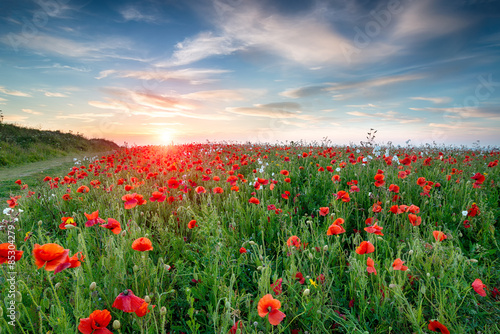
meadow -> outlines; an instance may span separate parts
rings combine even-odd
[[[11,181],[16,187],[3,209],[0,253],[1,287],[1,333],[233,333],[500,333],[500,299],[499,240],[500,194],[499,149],[442,147],[346,146],[296,144],[266,145],[211,143],[201,144],[121,148],[110,154],[78,164],[60,175],[45,175],[42,186],[33,187],[22,179]]]

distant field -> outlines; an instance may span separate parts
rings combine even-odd
[[[9,187],[11,213],[2,215],[2,242],[12,242],[21,252],[13,262],[1,264],[0,293],[3,298],[1,323],[2,333],[256,333],[500,333],[500,249],[499,245],[500,189],[499,151],[410,147],[363,147],[194,144],[177,146],[124,148],[96,159],[40,164],[40,172],[24,174],[22,167],[9,169],[0,187]],[[8,272],[14,272],[15,286],[10,284]]]

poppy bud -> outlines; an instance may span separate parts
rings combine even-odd
[[[22,294],[18,291],[16,291],[15,294],[15,301],[19,303],[23,302],[22,301]]]
[[[3,318],[3,307],[0,307],[0,318]]]
[[[38,222],[38,226],[41,226],[43,222],[41,221],[43,220],[39,220]]]
[[[59,282],[57,283],[56,283],[54,287],[56,290],[60,287],[61,283]]]
[[[92,291],[96,289],[96,282],[92,282],[89,287],[90,291]]]
[[[71,224],[67,224],[66,226],[65,224],[65,229],[72,229],[77,227]]]
[[[133,271],[136,272],[139,270],[139,267],[136,265],[133,266]]]
[[[303,296],[308,296],[310,293],[310,289],[306,288],[303,292]]]
[[[112,324],[113,329],[117,329],[116,330],[121,328],[121,324],[119,320],[115,320],[113,323],[113,326]]]
[[[258,266],[257,269],[258,270],[260,271],[263,270],[264,267],[262,266]]]
[[[167,311],[165,306],[164,306],[162,307],[161,307],[160,311],[160,315],[164,316],[165,314],[166,316]]]
[[[249,241],[249,244],[251,245],[255,245],[257,244],[253,241]]]
[[[254,327],[257,327],[258,326],[258,322],[256,321],[253,323]]]
[[[167,263],[165,266],[165,270],[169,271],[171,268]]]
[[[324,252],[328,251],[328,245],[326,245],[323,247],[323,251],[326,251]]]
[[[412,251],[411,249],[408,254],[411,255],[414,253],[413,249]]]
[[[151,298],[147,295],[144,297],[144,301],[149,304],[151,302]]]
[[[309,259],[313,259],[314,257],[315,256],[311,253],[308,253],[308,255]]]
[[[225,307],[229,309],[230,307],[231,309],[231,304],[228,300],[227,302],[226,300]]]
[[[389,288],[393,289],[397,288],[397,285],[395,284],[391,284],[390,283]]]

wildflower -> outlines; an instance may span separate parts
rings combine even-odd
[[[260,203],[259,199],[255,198],[256,197],[252,197],[249,199],[249,203],[256,204],[260,204]]]
[[[198,194],[205,193],[206,193],[206,192],[205,188],[201,186],[197,186],[195,189],[195,190]]]
[[[400,188],[398,188],[400,187],[394,184],[391,184],[388,189],[389,189],[390,192],[399,193]]]
[[[12,196],[9,198],[11,199],[6,201],[9,206],[9,208],[13,208],[18,205],[20,204],[17,203],[18,199],[22,196],[16,196],[12,197]]]
[[[135,313],[138,317],[142,317],[146,315],[146,314],[150,312],[149,307],[149,303],[145,301],[142,304],[138,309],[134,311]],[[152,308],[156,307],[154,306],[156,305],[152,305]],[[146,298],[148,298],[147,295]]]
[[[122,230],[120,223],[116,220],[112,218],[108,218],[108,223],[103,225],[100,225],[100,227],[103,227],[109,229],[115,234],[119,234]]]
[[[285,170],[281,170],[280,173],[281,174],[285,176],[289,176],[289,171]]]
[[[384,228],[377,225],[379,224],[375,223],[374,225],[364,228],[365,231],[369,233],[373,233],[377,235],[383,236],[384,234],[380,231]]]
[[[295,249],[300,249],[301,243],[301,239],[296,236],[291,236],[287,241],[287,246],[294,246],[297,248]]]
[[[101,218],[99,218],[99,212],[98,210],[90,214],[84,213],[87,219],[88,219],[86,223],[85,224],[86,227],[90,227],[96,224],[102,224],[106,221]]]
[[[214,189],[212,190],[214,194],[220,194],[224,192],[223,188],[219,187],[214,187],[216,188],[212,188]]]
[[[151,203],[152,202],[157,201],[157,202],[161,202],[165,201],[166,197],[162,192],[154,191],[156,192],[153,192],[150,198]]]
[[[301,284],[304,284],[305,282],[305,278],[304,278],[302,273],[301,272],[297,272],[295,275],[295,279]]]
[[[472,286],[475,292],[477,292],[480,296],[484,297],[486,296],[486,292],[484,290],[485,286],[486,287],[480,279],[475,279],[475,280],[472,284]]]
[[[76,192],[79,193],[88,193],[90,191],[89,187],[88,187],[84,185],[83,185],[79,187]]]
[[[329,227],[327,231],[327,235],[336,235],[340,234],[345,233],[345,229],[341,226],[344,222],[344,219],[341,218],[337,218]]]
[[[443,232],[439,231],[433,231],[433,235],[436,241],[444,241],[442,240],[447,239],[447,237]]]
[[[190,229],[194,229],[193,228],[198,226],[197,223],[197,221],[195,220],[190,220],[188,224],[188,228]]]
[[[243,247],[242,246],[239,250],[240,254],[248,253],[247,252],[247,250]]]
[[[258,303],[258,313],[260,317],[264,317],[268,314],[268,319],[271,325],[278,325],[283,319],[286,315],[278,309],[282,308],[279,300],[273,298],[271,294],[267,294],[261,298]]]
[[[320,207],[319,210],[319,214],[320,216],[324,216],[328,215],[329,211],[329,207]]]
[[[477,203],[473,203],[471,207],[468,209],[468,213],[466,214],[470,217],[473,217],[480,214],[481,212],[476,204]]]
[[[382,174],[376,174],[374,178],[375,180],[374,185],[377,187],[379,187],[385,184],[384,178],[386,177]]]
[[[153,250],[152,243],[148,238],[142,237],[135,240],[132,245],[132,248],[137,251],[141,251],[141,252]]]
[[[350,202],[350,198],[349,193],[348,193],[345,191],[339,191],[336,195],[337,199],[336,197],[337,200],[342,200],[344,202]],[[357,190],[352,190],[355,191]]]
[[[373,274],[377,275],[376,269],[374,267],[374,261],[369,257],[368,256],[367,263],[367,269],[368,273],[375,273]]]
[[[67,227],[65,226],[70,225],[77,226],[76,222],[75,222],[73,217],[63,217],[61,218],[62,222],[59,226],[60,229],[67,229]]]
[[[414,214],[408,214],[408,219],[409,217],[410,222],[413,226],[417,226],[421,224],[422,218],[417,216]]]
[[[442,324],[436,320],[431,320],[428,326],[428,329],[435,332],[439,332],[438,331],[443,334],[450,334],[449,330]]]
[[[130,313],[135,312],[142,306],[145,301],[142,298],[135,296],[133,292],[129,289],[119,294],[116,298],[112,306],[113,307],[122,310],[123,312]]]
[[[318,287],[317,283],[313,280],[311,279],[309,279],[310,284],[316,288]]]
[[[81,261],[82,263],[85,257],[82,253],[83,252],[78,252],[71,257],[67,256],[66,260],[58,266],[57,267],[54,271],[55,275],[56,274],[66,269],[71,268],[75,268],[81,266]]]
[[[282,292],[282,278],[279,278],[275,283],[271,284],[271,288],[272,288],[274,293],[277,295],[281,294]]]
[[[361,255],[371,253],[375,251],[374,245],[369,241],[362,241],[360,245],[356,250],[356,253]]]
[[[37,267],[39,269],[45,265],[45,271],[53,271],[61,264],[65,262],[67,258],[69,253],[69,249],[65,249],[61,246],[57,244],[53,243],[49,243],[41,246],[39,244],[35,244],[35,247],[33,251],[33,255],[35,259],[35,264]]]
[[[62,198],[64,201],[68,201],[72,199],[72,197],[68,194],[64,194],[62,197]]]
[[[16,262],[20,260],[23,254],[23,251],[16,250],[16,246],[14,244],[8,243],[4,243],[0,244],[0,264],[2,264],[12,260],[16,261]]]
[[[236,334],[239,326],[240,330],[241,328],[241,333],[243,333],[243,323],[241,321],[237,321],[231,328],[228,333],[229,334]]]
[[[80,319],[80,323],[78,329],[81,333],[86,334],[111,334],[113,333],[106,328],[111,320],[111,316],[109,311],[105,309],[106,310],[96,310],[92,312],[88,318]]]
[[[393,263],[392,265],[394,270],[398,270],[405,271],[409,268],[408,267],[403,265],[403,263],[406,261],[403,261],[399,258],[397,258]]]

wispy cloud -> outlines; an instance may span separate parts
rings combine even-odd
[[[56,92],[48,92],[48,91],[44,93],[45,96],[50,97],[68,97],[68,96],[62,93]]]
[[[311,96],[333,91],[353,90],[360,89],[370,89],[399,83],[409,81],[419,80],[427,77],[423,74],[400,74],[402,75],[397,75],[374,78],[369,78],[365,80],[361,80],[349,82],[333,83],[325,83],[324,85],[308,86],[285,90],[279,94],[291,98],[299,98]]]
[[[5,115],[4,117],[4,121],[6,122],[10,122],[14,123],[19,122],[25,122],[28,118],[28,116],[14,115]]]
[[[203,69],[189,68],[177,70],[160,70],[156,68],[149,70],[135,71],[125,70],[121,71],[115,70],[107,70],[101,71],[99,75],[96,79],[102,79],[112,75],[121,78],[132,78],[142,80],[154,80],[160,82],[171,80],[185,81],[191,84],[201,84],[215,81],[215,79],[210,76],[231,72],[229,70],[217,69]]]
[[[32,97],[30,94],[23,92],[15,90],[11,90],[7,89],[3,86],[0,86],[0,92],[8,95],[20,97]]]
[[[74,119],[79,120],[85,122],[90,122],[100,118],[108,118],[113,117],[116,115],[112,113],[78,113],[76,114],[72,114],[58,115],[54,117],[57,119]]]
[[[157,21],[159,19],[157,15],[151,14],[150,13],[146,14],[145,15],[144,10],[137,7],[135,6],[129,5],[120,9],[119,11],[123,18],[127,21],[141,21],[149,23],[153,23]]]
[[[382,121],[387,122],[387,121],[400,123],[401,124],[414,123],[421,122],[425,119],[421,118],[416,118],[406,115],[393,111],[373,113],[362,112],[356,111],[348,112],[346,114],[359,117],[374,119],[378,121]]]
[[[450,97],[412,97],[409,99],[415,100],[419,100],[428,101],[432,102],[436,104],[441,104],[449,102],[452,100]]]
[[[317,120],[317,117],[309,115],[304,114],[300,111],[301,107],[298,103],[290,102],[278,102],[280,103],[257,104],[253,107],[227,107],[225,110],[231,113],[248,116],[259,117],[263,117],[279,119],[296,119],[308,121],[312,121]]]
[[[265,90],[250,89],[240,89],[236,90],[227,89],[223,90],[215,90],[199,91],[191,93],[181,95],[182,98],[186,99],[190,99],[202,101],[212,101],[216,102],[220,101],[224,102],[249,100],[247,99],[252,98],[263,95],[265,92]]]
[[[34,115],[43,115],[43,113],[41,112],[34,111],[31,109],[21,109],[23,112]]]

